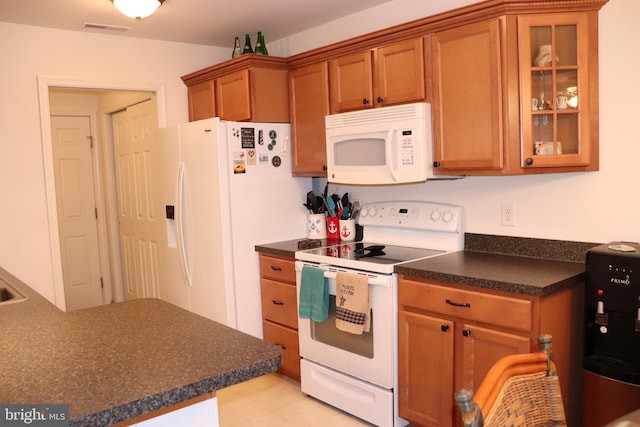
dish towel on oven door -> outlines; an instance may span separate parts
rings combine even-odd
[[[336,327],[340,330],[351,333],[360,335],[364,332],[368,332],[370,328],[370,308],[368,278],[366,275],[338,272],[336,278]]]
[[[299,318],[309,318],[314,321],[318,322],[322,322],[326,321],[328,317],[329,295],[328,283],[324,276],[324,271],[319,268],[304,266],[302,270],[300,287],[299,306]]]

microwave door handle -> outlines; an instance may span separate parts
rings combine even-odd
[[[385,156],[388,163],[387,166],[389,172],[394,182],[398,180],[397,175],[396,158],[395,154],[395,150],[393,146],[393,139],[395,127],[392,123],[385,139]]]

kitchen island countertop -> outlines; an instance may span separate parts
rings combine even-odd
[[[210,394],[218,390],[277,370],[281,363],[281,351],[279,347],[156,299],[141,299],[64,313],[0,267],[0,278],[28,296],[28,300],[0,305],[0,324],[3,331],[0,349],[0,404],[70,404],[70,426],[106,426]]]

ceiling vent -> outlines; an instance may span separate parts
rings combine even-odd
[[[132,27],[119,26],[103,24],[93,23],[84,23],[83,27],[86,29],[100,30],[120,32],[124,32],[128,31],[132,29]]]

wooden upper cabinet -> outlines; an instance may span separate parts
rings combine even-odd
[[[377,48],[375,52],[375,75],[374,73],[376,104],[389,105],[425,100],[426,95],[424,41],[422,37]]]
[[[431,36],[433,76],[434,158],[436,174],[479,175],[509,175],[535,173],[589,171],[598,170],[598,83],[597,10],[586,11],[506,15],[437,32]],[[602,4],[594,1],[594,8]]]
[[[519,59],[522,107],[522,166],[529,169],[569,166],[583,167],[587,170],[598,170],[598,140],[597,123],[598,109],[597,82],[598,68],[597,59],[597,12],[585,13],[522,16],[518,18],[518,37],[520,41]]]
[[[423,38],[415,38],[368,50],[343,56],[329,60],[329,64],[331,96],[331,112],[336,113],[424,100],[426,95],[425,85],[424,42]]]
[[[289,72],[289,86],[292,146],[293,176],[324,177],[327,171],[325,131],[325,116],[329,114],[329,95],[328,66],[326,61],[293,69]]]
[[[501,22],[498,18],[436,33],[431,37],[434,87],[433,96],[434,161],[438,164],[436,171],[441,172],[467,170],[500,170],[503,166],[504,129],[503,124],[501,58]]]
[[[213,80],[210,80],[188,87],[188,93],[189,115],[190,121],[200,120],[207,118],[215,117],[216,113],[215,106],[215,85]]]
[[[226,120],[240,121],[245,120],[250,120],[251,116],[251,89],[249,79],[249,70],[241,70],[219,78],[215,80],[216,92],[216,103],[219,116]]]
[[[373,96],[373,74],[372,63],[373,51],[367,51],[362,53],[357,53],[345,56],[335,59],[329,61],[330,73],[331,103],[331,111],[335,113],[370,108],[374,107]]]
[[[289,122],[288,87],[287,79],[288,67],[286,58],[249,54],[203,69],[182,77],[188,89],[190,121],[217,116],[225,120],[265,122]]]

